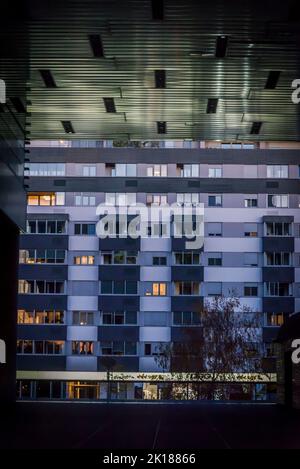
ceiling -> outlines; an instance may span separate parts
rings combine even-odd
[[[300,140],[300,105],[293,104],[291,82],[300,77],[300,6],[295,1],[240,1],[227,0],[221,1],[161,0],[75,0],[53,1],[31,0],[28,21],[30,76],[27,88],[27,137],[33,139],[114,139],[118,140],[173,139],[220,140],[224,141],[247,140]]]

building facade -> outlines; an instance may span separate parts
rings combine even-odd
[[[241,304],[259,313],[261,320],[259,343],[267,372],[275,372],[273,339],[286,318],[300,309],[300,216],[299,212],[300,194],[299,150],[286,148],[269,149],[268,144],[239,146],[207,143],[191,144],[189,149],[177,144],[164,144],[165,148],[110,148],[103,144],[84,148],[49,142],[44,145],[38,143],[30,149],[27,176],[28,191],[27,230],[21,237],[20,254],[17,358],[17,398],[86,399],[107,399],[107,370],[111,371],[110,399],[125,399],[196,398],[194,383],[176,381],[157,361],[159,346],[166,343],[182,343],[191,329],[194,336],[201,333],[200,316],[203,304],[216,296],[238,296]],[[120,237],[100,239],[95,232],[99,217],[95,211],[99,204],[123,206],[137,203],[158,206],[168,203],[180,206],[204,205],[204,247],[192,251],[186,248],[185,239],[164,235],[164,224],[149,227],[148,237]],[[242,382],[242,391],[248,399],[267,399],[274,390],[275,377],[259,378],[252,383]]]

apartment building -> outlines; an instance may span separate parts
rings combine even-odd
[[[300,304],[300,194],[299,150],[286,148],[281,142],[278,148],[269,148],[267,143],[237,145],[208,142],[190,142],[183,144],[168,142],[143,148],[113,147],[107,143],[85,142],[85,147],[64,142],[38,142],[29,149],[26,174],[27,194],[27,230],[21,237],[20,248],[17,363],[17,397],[24,399],[107,399],[107,368],[112,372],[110,399],[195,398],[193,383],[176,381],[167,370],[160,367],[157,358],[161,344],[180,343],[185,340],[187,329],[193,330],[194,336],[201,333],[200,313],[204,303],[219,294],[227,297],[233,293],[240,298],[240,303],[259,313],[261,320],[260,349],[269,373],[275,372],[273,340],[286,317],[298,311]],[[95,230],[100,217],[95,211],[99,204],[125,206],[137,203],[151,207],[174,203],[180,206],[204,205],[204,246],[195,250],[186,249],[185,238],[166,236],[163,224],[149,227],[148,237],[108,237],[100,240]],[[253,378],[253,383],[242,382],[248,399],[267,399],[274,391],[276,378],[273,374],[268,383],[263,377]]]

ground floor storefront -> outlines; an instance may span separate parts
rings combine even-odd
[[[105,381],[99,381],[77,380],[72,381],[56,380],[25,380],[17,380],[17,399],[42,399],[63,400],[122,401],[167,401],[220,400],[239,401],[243,400],[248,401],[274,401],[276,398],[276,383],[272,382],[268,383],[257,383],[253,382],[235,383],[221,383],[189,382],[134,382],[110,381],[109,384]]]

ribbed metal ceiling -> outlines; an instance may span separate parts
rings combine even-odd
[[[148,0],[101,1],[65,0],[48,2],[47,8],[41,0],[32,1],[29,22],[30,50],[30,81],[28,85],[28,114],[27,123],[28,137],[35,139],[64,139],[69,138],[92,139],[219,139],[223,141],[246,140],[300,140],[299,105],[293,104],[291,98],[293,80],[300,77],[300,9],[297,2],[285,1],[215,1],[167,0],[154,3]],[[165,88],[156,88],[156,70],[165,72]],[[69,121],[75,133],[66,133],[62,121]],[[116,112],[108,112],[107,103],[113,103]],[[268,78],[272,89],[265,89]],[[153,6],[155,15],[164,19],[153,19]],[[94,56],[91,41],[98,55]],[[217,42],[222,49],[216,51]],[[102,98],[114,98],[107,102]]]

